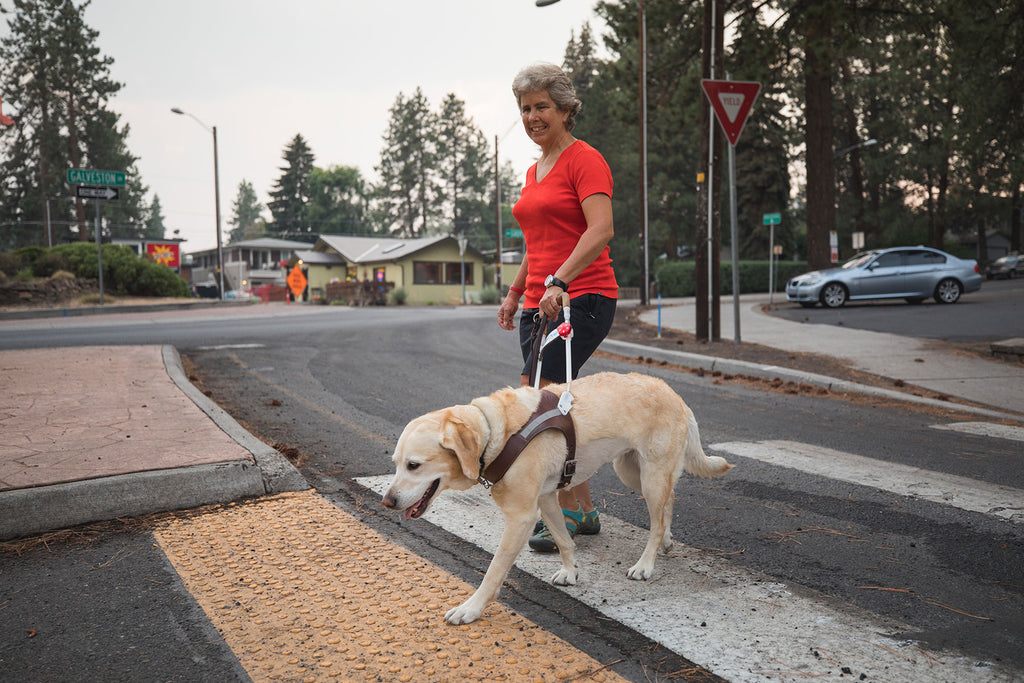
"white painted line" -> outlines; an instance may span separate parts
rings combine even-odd
[[[757,572],[737,567],[717,553],[676,543],[671,555],[657,557],[654,579],[645,583],[626,579],[626,571],[639,558],[648,532],[604,513],[600,535],[578,537],[579,585],[559,588],[585,604],[730,681],[765,681],[840,680],[843,666],[851,668],[851,680],[897,680],[922,682],[964,680],[1011,681],[1014,674],[949,652],[923,652],[920,643],[886,635],[908,630],[903,625],[801,587],[792,587]],[[499,510],[481,486],[467,490],[442,492],[424,519],[494,554],[504,523]],[[515,565],[542,581],[549,581],[559,565],[558,557],[523,549]],[[382,494],[390,483],[391,475],[357,479],[360,484]]]
[[[770,441],[756,442],[730,442],[711,445],[709,450],[750,458],[776,466],[792,469],[835,480],[871,487],[905,496],[936,502],[1018,523],[1024,523],[1024,490],[865,457],[802,443],[782,440]]]
[[[983,422],[962,422],[945,425],[939,424],[931,425],[933,429],[956,431],[969,434],[1024,442],[1024,428],[999,424]]]
[[[265,348],[265,344],[255,343],[243,343],[241,344],[231,344],[207,346],[203,346],[197,347],[198,350],[209,351],[243,349]]]

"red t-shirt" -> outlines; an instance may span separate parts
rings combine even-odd
[[[577,140],[564,150],[553,167],[540,182],[536,182],[536,163],[527,171],[525,184],[520,198],[513,207],[513,213],[523,231],[528,267],[524,308],[537,308],[545,290],[543,283],[548,274],[554,274],[568,257],[588,226],[580,203],[589,196],[600,193],[612,196],[613,182],[610,168],[599,152],[583,141]],[[570,296],[574,297],[588,293],[597,293],[610,298],[617,298],[617,286],[607,245],[599,256],[569,284]]]

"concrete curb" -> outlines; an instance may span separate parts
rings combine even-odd
[[[253,456],[262,479],[263,489],[258,495],[310,489],[309,484],[294,466],[280,453],[257,438],[245,429],[227,413],[201,392],[187,379],[178,352],[173,346],[164,345],[162,349],[164,364],[171,379],[215,424],[238,444],[250,452]]]
[[[140,472],[46,486],[0,492],[0,540],[122,517],[132,517],[175,509],[182,509],[264,495],[264,485],[258,469],[247,462],[236,461],[210,465],[200,465],[175,469]]]
[[[721,372],[725,374],[739,374],[768,379],[777,378],[823,388],[833,391],[855,393],[947,409],[953,409],[990,418],[1020,421],[1022,416],[918,396],[902,392],[850,382],[813,373],[731,359],[726,359],[685,352],[667,350],[635,343],[606,339],[599,348],[603,351],[629,357],[642,357],[688,367],[703,369],[707,372]]]
[[[247,301],[201,301],[195,302],[152,304],[134,304],[94,306],[89,306],[54,308],[35,308],[20,310],[12,310],[0,311],[0,320],[24,320],[42,318],[73,317],[81,317],[86,316],[161,311],[202,309],[226,306],[247,306],[251,303]]]

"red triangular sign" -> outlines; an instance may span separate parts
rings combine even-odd
[[[735,145],[744,125],[753,104],[760,90],[760,83],[756,82],[728,81],[721,81],[706,79],[701,79],[702,86],[719,122],[731,145]]]

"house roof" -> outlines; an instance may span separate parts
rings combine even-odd
[[[382,237],[360,237],[337,235],[321,235],[319,241],[314,249],[318,250],[323,245],[335,250],[350,262],[359,264],[386,261],[397,261],[442,242],[456,239],[449,235],[445,235],[415,239],[402,239]],[[467,245],[467,250],[479,253],[472,247]]]
[[[334,253],[320,252],[309,250],[295,250],[294,257],[303,261],[304,263],[314,265],[344,265],[346,260]]]

